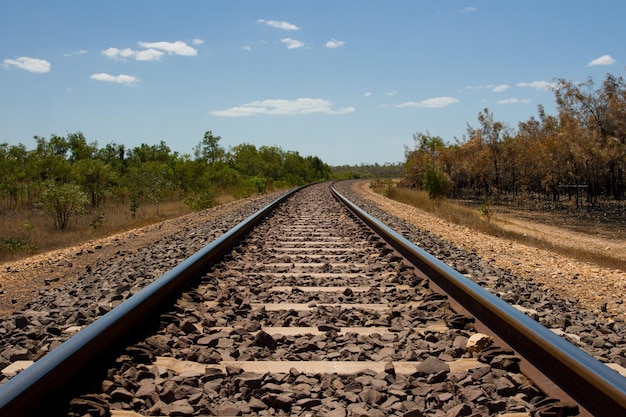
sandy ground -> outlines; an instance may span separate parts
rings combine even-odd
[[[603,268],[592,263],[582,262],[544,250],[476,232],[465,227],[449,223],[419,209],[387,199],[371,190],[367,181],[354,184],[355,189],[388,212],[418,227],[455,244],[459,247],[476,253],[485,260],[496,266],[510,271],[520,278],[531,279],[542,284],[547,288],[567,298],[577,299],[582,306],[600,315],[607,313],[616,315],[626,320],[625,292],[626,288],[626,272],[619,270]],[[600,252],[610,250],[619,258],[626,259],[626,242],[578,233],[561,228],[514,218],[510,216],[500,215],[500,222],[502,226],[513,230],[542,238],[557,244],[566,243],[573,247],[590,248]]]

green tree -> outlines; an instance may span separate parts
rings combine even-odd
[[[213,164],[222,158],[223,158],[225,153],[223,148],[219,146],[220,136],[215,136],[210,130],[205,132],[202,140],[199,145],[195,149],[195,156],[197,160],[202,160],[206,161],[209,165]]]
[[[430,199],[442,199],[448,195],[452,187],[452,183],[447,175],[432,162],[428,162],[425,167],[423,176],[422,187],[426,192],[427,190]]]
[[[85,137],[82,133],[78,132],[67,135],[67,141],[69,148],[70,154],[69,161],[73,163],[73,162],[86,159],[90,159],[94,157],[97,151],[97,143],[88,144]]]
[[[405,177],[404,184],[413,187],[422,188],[424,183],[424,175],[428,166],[432,165],[431,169],[436,166],[440,154],[445,147],[442,137],[437,136],[433,136],[427,131],[426,133],[417,133],[413,134],[413,139],[415,146],[414,150],[405,149],[405,156],[406,160],[405,167]]]
[[[116,175],[113,169],[102,161],[97,159],[81,159],[76,162],[72,168],[73,173],[76,180],[90,196],[91,204],[93,208],[97,207],[105,196],[108,189],[115,183]]]
[[[55,226],[61,230],[65,229],[68,225],[71,218],[75,215],[83,214],[88,201],[87,195],[82,191],[78,185],[65,183],[65,184],[48,181],[46,184],[46,188],[42,196],[44,210],[53,217]]]
[[[44,182],[48,180],[57,180],[65,183],[69,178],[71,169],[71,165],[66,158],[67,153],[69,149],[69,145],[65,139],[54,134],[49,141],[42,137],[36,136],[34,137],[37,143],[37,147],[33,152],[34,162],[36,163],[40,181]]]
[[[232,167],[243,175],[249,177],[260,175],[262,172],[262,165],[258,150],[254,145],[246,143],[234,146],[231,151],[231,161]]]

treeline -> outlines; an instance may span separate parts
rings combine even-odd
[[[467,136],[453,144],[447,144],[439,137],[424,133],[414,133],[415,149],[405,149],[405,172],[403,185],[425,189],[434,198],[445,196],[457,198],[488,199],[499,200],[502,196],[554,202],[571,201],[576,205],[597,206],[601,201],[612,200],[621,201],[624,197],[624,173],[626,169],[626,85],[623,78],[608,74],[600,86],[596,86],[591,78],[582,84],[561,79],[555,84],[554,91],[558,112],[556,116],[547,115],[540,105],[537,119],[533,117],[519,124],[516,130],[504,123],[495,120],[494,115],[485,108],[478,116],[479,127],[467,126]]]
[[[121,202],[128,204],[133,215],[142,204],[150,202],[158,204],[167,199],[180,199],[193,209],[202,209],[212,206],[218,193],[228,193],[238,198],[275,189],[299,185],[331,178],[330,167],[316,156],[301,156],[297,152],[287,151],[275,146],[256,147],[246,143],[225,149],[219,143],[221,138],[208,131],[194,149],[193,156],[172,151],[164,141],[154,145],[145,144],[132,148],[116,143],[110,143],[100,148],[96,142],[89,143],[82,133],[72,133],[64,137],[53,135],[48,139],[36,136],[36,148],[29,150],[23,145],[0,144],[0,211],[42,208],[52,215],[58,228],[67,226],[67,217],[90,207],[95,209],[105,201]]]
[[[331,167],[331,171],[336,179],[348,180],[353,179],[364,179],[387,178],[399,178],[403,176],[403,163],[389,163],[381,164],[375,163],[373,164],[347,165],[335,166]]]

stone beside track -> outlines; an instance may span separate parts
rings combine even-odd
[[[446,297],[429,290],[429,281],[408,266],[332,197],[326,183],[307,188],[277,210],[223,260],[200,279],[199,285],[182,295],[172,310],[163,314],[158,331],[127,349],[108,372],[100,390],[73,400],[70,415],[211,415],[428,416],[549,415],[554,412],[571,413],[575,409],[544,396],[519,371],[519,358],[495,345],[474,353],[467,350],[468,342],[475,333],[471,319],[452,312]]]

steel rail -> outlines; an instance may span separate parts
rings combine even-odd
[[[178,294],[206,271],[276,207],[299,189],[295,189],[267,205],[154,281],[140,291],[100,318],[8,381],[0,387],[0,416],[58,415],[56,411],[67,407],[69,401],[78,388],[85,388],[86,381],[91,380],[94,373],[102,372],[101,363],[94,363],[94,358],[114,358],[119,354],[121,349],[133,340],[156,320],[164,305],[170,305]]]
[[[337,198],[345,204],[363,221],[397,251],[417,267],[469,312],[486,325],[497,335],[551,380],[594,416],[612,416],[623,415],[626,408],[626,378],[568,342],[467,278],[460,273],[417,246],[370,215],[342,195],[333,187],[333,192]]]

